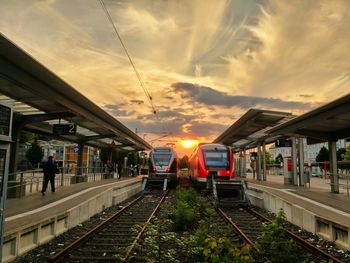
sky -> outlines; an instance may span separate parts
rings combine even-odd
[[[209,142],[216,138],[251,108],[291,112],[297,116],[349,93],[350,71],[350,1],[346,0],[168,0],[102,0],[137,70],[136,74],[99,0],[0,0],[0,32],[84,95],[154,146],[173,144],[179,155],[190,154],[191,149],[184,149],[180,142],[186,139]]]

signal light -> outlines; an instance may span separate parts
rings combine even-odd
[[[153,172],[157,172],[157,171],[156,167],[153,167]]]
[[[166,172],[170,172],[170,168],[166,168]]]

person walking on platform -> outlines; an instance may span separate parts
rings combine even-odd
[[[43,163],[43,168],[44,178],[42,191],[41,192],[44,196],[48,185],[49,180],[50,181],[51,189],[52,192],[55,192],[55,181],[54,183],[55,178],[55,174],[59,172],[56,164],[53,160],[53,156],[49,156],[47,162]]]

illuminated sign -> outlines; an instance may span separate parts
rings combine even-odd
[[[53,134],[56,135],[74,135],[76,134],[76,130],[77,128],[76,124],[70,123],[72,124],[53,124]]]

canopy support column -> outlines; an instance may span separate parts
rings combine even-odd
[[[261,157],[262,153],[261,152],[261,144],[259,143],[257,147],[258,148],[258,152],[257,157],[258,157],[257,164],[257,180],[261,181],[262,180],[262,176],[261,172],[262,174],[261,167],[262,162]]]
[[[294,185],[298,185],[297,170],[297,154],[296,141],[296,137],[293,137],[291,138],[292,142],[292,173],[293,183]]]
[[[267,177],[266,172],[266,144],[264,140],[262,147],[263,161],[263,176],[262,180],[265,181],[266,181]]]
[[[304,151],[303,138],[299,138],[298,140],[299,160],[299,186],[304,186],[305,183],[304,178]]]
[[[330,162],[330,172],[331,188],[331,192],[334,193],[339,193],[339,179],[337,169],[337,164],[336,145],[336,141],[328,141]]]

